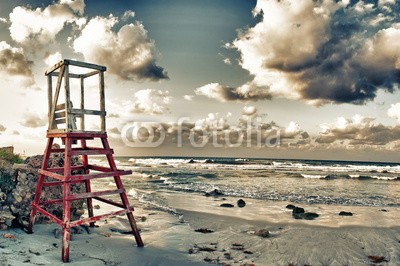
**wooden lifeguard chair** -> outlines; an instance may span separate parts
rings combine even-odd
[[[121,180],[122,175],[132,174],[132,172],[117,169],[113,156],[113,152],[107,140],[104,83],[104,73],[107,67],[78,61],[64,59],[45,72],[48,79],[48,91],[49,125],[47,132],[47,143],[36,189],[27,233],[32,233],[33,226],[37,212],[49,218],[62,227],[62,262],[69,262],[69,251],[70,231],[71,227],[77,226],[88,223],[93,227],[95,222],[106,217],[126,214],[138,247],[143,247],[143,243],[133,215],[134,208],[129,205],[127,196]],[[97,75],[100,98],[100,110],[91,110],[85,109],[85,79]],[[86,199],[88,211],[88,218],[72,221],[70,211],[71,201]],[[94,179],[112,177],[116,185],[116,190],[92,191],[90,180]],[[121,209],[107,214],[95,216],[93,210],[93,199],[115,206]],[[73,108],[71,99],[70,78],[80,80],[80,108]],[[51,186],[62,186],[62,197],[58,199],[41,200],[42,188]],[[85,115],[100,116],[100,130],[85,130]],[[49,168],[48,164],[51,153],[64,153],[64,167]],[[109,167],[91,164],[88,159],[89,155],[105,155],[108,162]],[[47,205],[62,204],[62,219],[45,210]],[[87,193],[72,193],[70,184],[84,184]],[[100,140],[103,147],[87,147],[87,140]],[[121,202],[112,201],[102,196],[119,194]],[[60,148],[53,147],[54,138],[61,138],[64,147]],[[64,103],[58,104],[61,88],[64,80]],[[81,164],[72,166],[72,156],[81,156]],[[52,84],[53,77],[58,77],[54,94]],[[78,73],[70,73],[70,66],[80,72]],[[76,124],[77,118],[81,120],[79,130]],[[56,181],[45,182],[46,177]],[[81,174],[73,174],[80,170]]]

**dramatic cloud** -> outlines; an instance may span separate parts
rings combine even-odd
[[[4,127],[4,126],[0,124],[0,132],[2,132],[6,131],[6,127]]]
[[[133,113],[139,113],[155,115],[163,114],[169,110],[169,106],[171,99],[168,91],[164,91],[151,89],[143,89],[145,90],[140,90],[135,93],[133,101],[126,101],[125,106]]]
[[[28,60],[25,56],[22,49],[18,48],[12,47],[7,43],[1,40],[0,45],[0,71],[7,75],[13,76],[17,76],[21,77],[23,85],[27,87],[33,86],[35,83],[32,71],[33,62]]]
[[[360,104],[375,98],[378,89],[393,91],[400,81],[400,45],[398,41],[400,37],[400,5],[394,1],[380,1],[376,4],[363,1],[316,1],[304,0],[292,1],[258,0],[253,14],[260,19],[255,26],[245,30],[230,44],[224,46],[230,49],[237,49],[241,56],[240,64],[255,78],[247,84],[249,97],[241,97],[238,89],[212,84],[207,85],[198,92],[204,95],[224,101],[231,100],[251,100],[264,99],[266,95],[296,99],[302,99],[312,104],[318,105],[330,102]]]
[[[26,127],[33,128],[42,127],[46,125],[48,121],[48,118],[45,116],[39,116],[38,114],[32,113],[27,113],[23,119],[20,123],[22,125]]]
[[[74,51],[84,54],[85,60],[100,64],[106,65],[109,72],[116,75],[123,80],[153,80],[168,79],[167,74],[162,67],[156,65],[156,55],[154,42],[148,37],[147,32],[142,24],[138,22],[122,26],[116,33],[112,28],[119,20],[115,17],[111,15],[107,18],[101,17],[96,17],[90,20],[83,29],[81,35],[74,41],[73,45]]]
[[[345,146],[345,147],[357,145],[358,147],[386,145],[396,141],[400,140],[400,126],[392,127],[374,123],[375,118],[364,117],[360,115],[356,115],[350,119],[339,117],[335,123],[329,124],[325,124],[321,126],[322,130],[321,134],[316,138],[315,142],[322,144],[334,144],[334,146]]]
[[[32,9],[28,7],[21,6],[15,7],[10,15],[10,20],[11,24],[9,30],[10,30],[11,38],[16,42],[21,44],[26,48],[35,51],[53,42],[54,42],[56,35],[63,29],[65,24],[70,23],[81,25],[85,20],[79,17],[79,15],[83,15],[85,5],[83,0],[62,0],[58,2],[43,8]]]
[[[262,88],[256,87],[251,84],[245,84],[240,87],[236,88],[225,86],[218,83],[212,83],[205,85],[196,89],[195,90],[196,95],[200,95],[215,99],[221,102],[234,101],[255,101],[263,99],[270,99],[271,97],[270,93]]]

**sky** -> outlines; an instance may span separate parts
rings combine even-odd
[[[137,156],[213,156],[275,158],[324,159],[400,162],[400,0],[363,1],[305,0],[126,0],[122,1],[90,0],[24,1],[0,1],[0,146],[14,145],[16,152],[28,155],[42,153],[45,147],[47,124],[47,84],[44,72],[62,59],[72,59],[106,66],[105,78],[106,86],[107,130],[113,147],[118,155]],[[98,108],[97,80],[88,79],[86,100],[89,107]],[[96,128],[98,121],[90,118],[87,126]],[[71,91],[76,84],[71,82]]]

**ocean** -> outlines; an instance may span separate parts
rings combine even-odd
[[[227,196],[265,200],[284,201],[305,204],[325,204],[359,206],[400,206],[400,163],[392,163],[360,162],[342,161],[256,159],[228,158],[199,158],[155,157],[149,158],[115,157],[118,168],[133,170],[133,175],[123,176],[123,183],[130,196],[139,196],[142,201],[162,205],[162,200],[157,198],[157,191],[179,191],[185,193],[195,193],[203,195],[207,192],[216,191]],[[100,159],[93,159],[95,163],[105,165],[107,161]]]

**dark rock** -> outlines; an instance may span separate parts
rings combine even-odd
[[[302,214],[302,219],[309,220],[313,220],[318,217],[319,217],[319,214],[310,212],[305,212],[307,213]]]
[[[304,208],[299,207],[295,207],[293,210],[293,214],[294,214],[297,213],[295,214],[305,213],[305,212]]]
[[[266,238],[270,236],[270,232],[266,229],[259,229],[261,230],[257,230],[253,233],[256,235],[261,237]]]
[[[342,211],[337,215],[344,216],[353,216],[353,213],[351,212]]]
[[[244,200],[243,199],[239,199],[237,202],[237,206],[241,208],[245,206],[246,204]]]
[[[189,164],[194,163],[196,162],[192,159],[190,159],[188,163],[191,163]]]
[[[221,190],[215,189],[211,191],[205,193],[205,196],[220,196],[224,195],[223,192],[219,191]]]
[[[302,219],[302,216],[305,211],[304,208],[299,207],[295,207],[292,212],[292,216],[296,219]]]
[[[224,203],[219,206],[222,207],[231,208],[235,206],[232,204],[226,203]]]
[[[212,233],[215,231],[205,228],[201,228],[193,230],[196,232],[205,233]]]
[[[383,212],[388,212],[388,210],[384,209],[379,210]]]
[[[291,204],[289,204],[285,207],[288,209],[291,209],[292,210],[296,208],[296,206]]]

